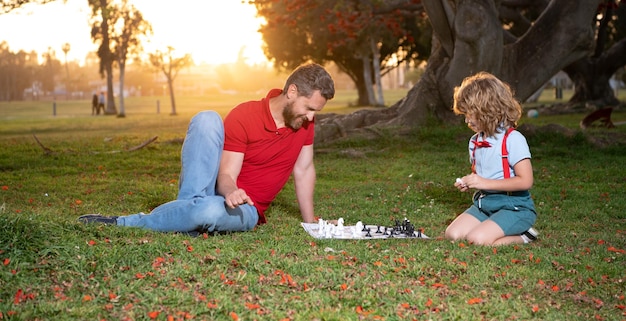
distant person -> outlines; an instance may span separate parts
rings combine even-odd
[[[103,91],[102,91],[99,96],[98,107],[97,113],[99,116],[101,110],[104,115],[105,107],[105,103],[106,101],[105,96]]]
[[[509,86],[489,73],[481,72],[473,76],[465,78],[460,86],[454,89],[454,101],[453,110],[455,114],[463,115],[469,128],[476,132],[469,141],[469,156],[472,172],[456,181],[454,185],[461,191],[475,190],[472,206],[459,215],[446,229],[444,237],[454,240],[464,239],[474,244],[483,245],[499,245],[531,242],[537,238],[538,232],[532,228],[537,216],[533,201],[528,190],[533,186],[533,174],[530,149],[524,136],[514,129],[522,114],[521,106],[515,99]]]
[[[96,93],[94,93],[92,99],[92,115],[93,115],[99,114],[99,109],[98,105],[99,101],[98,97]]]
[[[181,157],[182,165],[177,199],[157,207],[149,214],[140,213],[127,216],[104,216],[92,214],[81,216],[78,220],[85,223],[101,223],[137,227],[166,232],[219,232],[252,230],[256,225],[266,223],[265,211],[293,173],[296,195],[302,220],[309,223],[315,222],[313,199],[316,173],[313,161],[313,151],[315,116],[335,94],[334,83],[327,71],[317,64],[307,64],[299,67],[288,77],[283,89],[273,89],[261,100],[241,103],[228,113],[224,120],[214,111],[202,111],[191,119],[182,149]]]

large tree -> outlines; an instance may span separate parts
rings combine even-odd
[[[433,117],[446,122],[458,122],[459,118],[451,112],[453,89],[466,77],[479,71],[489,71],[513,86],[518,99],[525,100],[559,71],[578,60],[587,56],[592,48],[596,25],[592,23],[601,0],[550,0],[422,0],[423,5],[434,31],[432,50],[424,75],[409,92],[406,97],[386,110],[364,111],[342,116],[336,115],[321,117],[316,140],[327,141],[375,125],[420,126]],[[505,13],[525,15],[527,24],[523,26],[512,20],[505,23],[501,20]],[[385,2],[404,6],[406,1],[397,0]],[[516,30],[523,30],[517,35]]]
[[[100,73],[102,77],[106,77],[107,89],[107,96],[104,114],[113,115],[117,114],[114,98],[113,81],[113,64],[116,60],[115,54],[111,46],[111,38],[117,17],[115,8],[111,6],[108,0],[88,0],[89,4],[92,9],[92,15],[93,21],[92,25],[91,36],[94,41],[99,41],[100,43],[97,53],[100,60]]]
[[[111,37],[114,49],[113,51],[119,70],[119,96],[120,108],[119,117],[125,117],[124,94],[125,73],[127,60],[133,55],[137,54],[142,50],[141,41],[141,37],[152,33],[152,27],[147,21],[143,19],[143,15],[133,5],[129,5],[127,0],[123,0],[121,4],[115,8],[117,17],[114,33]]]
[[[303,62],[311,60],[322,63],[330,61],[334,62],[338,68],[352,79],[358,91],[358,105],[383,105],[380,76],[405,61],[426,60],[431,39],[422,35],[430,35],[429,27],[422,18],[412,12],[410,2],[404,6],[391,8],[383,1],[374,0],[354,1],[314,0],[254,0],[259,16],[264,17],[267,22],[260,29],[264,39],[266,56],[274,61],[274,65],[279,69],[290,71]],[[372,89],[377,86],[378,98]]]
[[[171,111],[170,115],[177,115],[174,91],[174,83],[179,71],[183,68],[193,65],[193,61],[190,54],[186,54],[181,57],[176,56],[174,53],[175,49],[170,46],[165,52],[158,50],[154,53],[149,54],[150,61],[153,67],[163,72],[163,73],[166,78],[169,90],[171,106]]]

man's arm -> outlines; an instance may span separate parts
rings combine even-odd
[[[301,214],[303,221],[307,223],[311,223],[315,222],[314,208],[313,203],[316,174],[313,159],[314,154],[313,145],[304,145],[295,164],[293,172],[295,187],[295,191]]]
[[[227,151],[223,151],[218,174],[217,181],[217,193],[225,197],[225,202],[229,207],[234,208],[242,204],[247,203],[251,205],[254,205],[252,201],[243,189],[238,188],[236,182],[242,167],[244,157],[243,153]]]

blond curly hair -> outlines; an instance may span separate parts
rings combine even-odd
[[[493,75],[487,72],[480,72],[464,79],[460,86],[455,87],[454,92],[454,99],[453,112],[458,115],[464,115],[474,119],[485,135],[492,136],[499,132],[499,128],[517,127],[517,122],[521,118],[522,112],[521,104],[514,98],[514,93],[510,86]]]

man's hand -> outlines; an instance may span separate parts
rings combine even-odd
[[[243,189],[237,189],[225,195],[225,204],[231,208],[234,208],[240,205],[245,204],[254,205],[253,201],[250,198]]]

